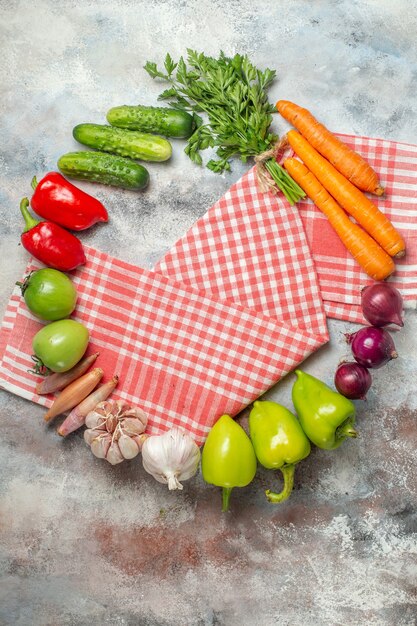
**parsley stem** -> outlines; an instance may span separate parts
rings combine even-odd
[[[298,200],[305,198],[305,193],[291,177],[286,170],[273,159],[272,158],[265,162],[265,166],[278,187],[283,193],[291,205],[295,204]]]

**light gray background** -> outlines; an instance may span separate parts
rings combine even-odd
[[[400,357],[375,375],[368,401],[359,407],[360,438],[333,452],[316,451],[298,468],[295,491],[288,503],[275,507],[266,502],[262,490],[277,483],[274,474],[260,471],[251,487],[233,492],[231,513],[220,514],[220,492],[203,484],[199,476],[185,484],[184,493],[170,493],[142,471],[140,461],[113,467],[93,459],[79,433],[67,441],[58,441],[54,431],[43,428],[41,408],[0,391],[1,457],[0,507],[1,539],[0,623],[22,625],[271,626],[417,625],[416,454],[416,313],[407,312],[405,328],[394,337]],[[1,94],[0,179],[1,260],[0,311],[2,315],[14,282],[21,277],[29,255],[18,243],[22,225],[18,207],[21,197],[30,193],[30,179],[55,168],[58,156],[77,147],[70,132],[80,122],[104,122],[107,109],[123,103],[155,104],[161,88],[142,69],[147,60],[161,61],[168,50],[175,59],[189,47],[211,54],[246,52],[258,66],[277,69],[278,79],[270,91],[270,100],[291,99],[310,108],[334,130],[417,143],[416,58],[417,4],[406,0],[331,1],[122,1],[38,1],[24,2],[0,0],[0,86]],[[173,158],[168,164],[150,165],[151,186],[142,194],[80,183],[107,204],[112,221],[81,234],[83,242],[149,268],[248,167],[235,161],[232,173],[220,176],[191,164],[182,152],[183,142],[175,141]],[[306,362],[307,370],[331,383],[337,362],[347,353],[343,335],[352,325],[331,321],[331,343]],[[291,376],[269,393],[271,398],[289,404]],[[274,128],[283,133],[286,125],[275,117]]]

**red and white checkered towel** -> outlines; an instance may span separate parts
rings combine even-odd
[[[120,383],[113,395],[142,406],[149,416],[149,432],[159,433],[176,424],[186,428],[202,443],[212,424],[223,413],[234,415],[263,393],[328,340],[326,315],[352,321],[362,321],[359,308],[360,288],[370,281],[356,265],[329,227],[324,217],[308,200],[292,208],[283,198],[261,193],[256,185],[255,172],[252,168],[217,202],[190,229],[159,262],[153,271],[142,269],[93,249],[86,249],[87,264],[72,274],[79,296],[74,317],[86,324],[91,334],[89,350],[101,352],[97,363],[106,371],[106,378],[119,373]],[[406,238],[407,258],[399,263],[395,281],[409,306],[415,305],[417,291],[415,230],[417,222],[417,147],[378,140],[343,136],[344,140],[366,156],[379,172],[387,191],[387,199],[376,201]],[[29,313],[16,287],[7,308],[0,336],[0,386],[46,407],[52,400],[35,394],[36,377],[29,373],[32,337],[42,325]],[[39,267],[38,263],[31,263],[27,270]]]

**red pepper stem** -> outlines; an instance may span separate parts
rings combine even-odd
[[[283,490],[279,493],[271,492],[270,490],[266,490],[266,495],[269,502],[275,503],[279,503],[285,501],[290,495],[292,491],[294,482],[295,464],[290,465],[284,465],[283,467],[279,468],[283,476],[284,482]]]
[[[20,209],[25,221],[25,228],[23,232],[27,232],[40,223],[30,214],[28,209],[29,205],[29,201],[27,197],[24,197],[21,201],[20,205]]]
[[[223,487],[222,492],[222,512],[227,512],[229,509],[230,497],[232,490],[232,488]]]
[[[33,190],[35,190],[38,184],[38,182],[36,176],[33,176],[32,180],[31,181],[31,186]]]

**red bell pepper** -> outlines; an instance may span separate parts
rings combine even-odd
[[[25,221],[26,226],[24,231],[21,236],[21,242],[24,247],[30,254],[43,263],[48,266],[63,271],[69,271],[85,263],[86,259],[82,244],[77,237],[57,224],[49,221],[39,221],[32,217],[28,209],[29,205],[29,201],[26,197],[21,200],[20,209]]]
[[[38,183],[36,177],[31,180],[34,191],[31,201],[31,207],[38,215],[71,230],[80,231],[88,228],[97,222],[108,222],[108,212],[100,201],[80,189],[68,181],[58,172],[49,172]]]

